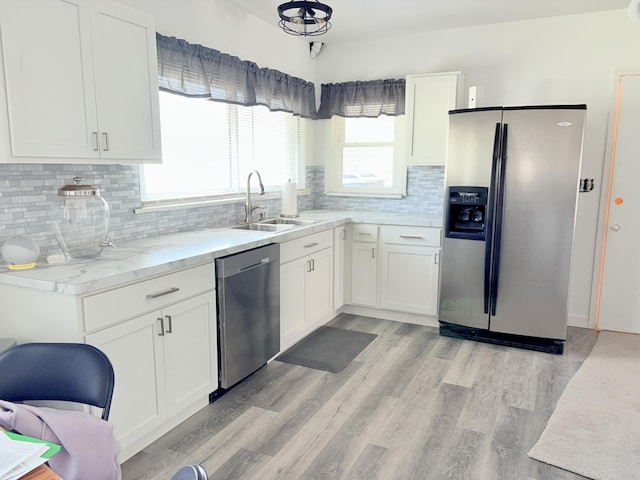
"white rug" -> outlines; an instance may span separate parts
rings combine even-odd
[[[557,406],[540,438],[529,453],[530,457],[596,480],[640,480],[640,335],[605,332],[600,332],[592,352],[568,384],[559,401]]]

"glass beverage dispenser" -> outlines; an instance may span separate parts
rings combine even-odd
[[[79,258],[92,256],[100,253],[107,236],[110,217],[109,205],[100,194],[99,189],[90,185],[82,185],[83,177],[73,177],[74,184],[64,186],[58,189],[59,202],[52,208],[51,213],[56,238],[66,257],[71,258]]]

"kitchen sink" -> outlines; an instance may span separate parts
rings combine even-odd
[[[242,224],[229,227],[235,229],[249,230],[258,231],[279,232],[313,224],[317,221],[297,218],[274,218],[248,224]]]
[[[313,224],[318,222],[314,220],[303,219],[297,218],[272,218],[274,219],[269,219],[258,222],[257,223],[265,225],[285,225],[304,226]]]
[[[292,224],[266,224],[255,222],[257,223],[246,224],[242,224],[229,227],[235,229],[247,230],[260,231],[266,231],[275,232],[284,231],[292,229],[296,226]]]

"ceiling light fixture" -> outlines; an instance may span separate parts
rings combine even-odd
[[[326,33],[331,27],[330,19],[332,15],[332,8],[316,0],[312,1],[290,1],[282,4],[277,8],[280,19],[278,25],[288,34],[300,36],[316,36]]]

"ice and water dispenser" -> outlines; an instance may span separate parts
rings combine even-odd
[[[447,215],[445,227],[445,234],[447,238],[455,238],[475,240],[485,240],[488,192],[488,188],[484,187],[470,186],[451,186],[448,191],[448,202]]]

